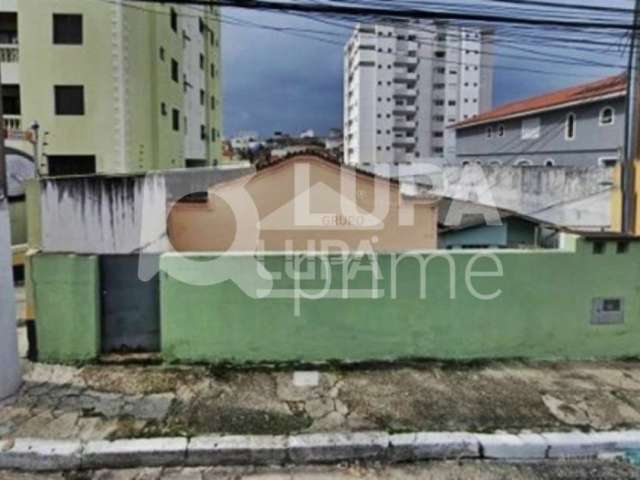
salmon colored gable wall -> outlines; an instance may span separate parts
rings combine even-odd
[[[179,203],[173,206],[168,223],[169,237],[176,251],[282,251],[286,250],[305,251],[330,250],[343,247],[349,250],[402,251],[432,249],[437,247],[437,207],[435,203],[409,201],[401,198],[398,184],[365,175],[312,156],[301,156],[281,162],[254,175],[210,188],[208,203]],[[303,181],[297,184],[302,192],[308,191],[310,209],[302,208],[304,202],[296,189],[296,170]],[[355,215],[341,215],[341,202],[355,206]],[[346,223],[351,224],[345,227],[333,225]],[[297,218],[294,205],[300,209]],[[349,187],[341,188],[342,181]],[[341,172],[346,180],[341,181]]]

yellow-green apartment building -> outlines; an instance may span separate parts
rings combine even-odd
[[[222,120],[220,34],[219,12],[216,7],[144,3],[130,3],[123,0],[0,0],[0,55],[5,113],[5,127],[9,135],[8,145],[30,154],[34,152],[33,144],[20,138],[20,132],[28,131],[35,121],[39,124],[38,163],[41,174],[58,175],[100,173],[125,173],[151,170],[212,165],[222,159]]]

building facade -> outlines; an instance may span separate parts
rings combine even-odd
[[[108,1],[60,0],[0,0],[0,53],[8,145],[32,154],[36,137],[29,130],[34,123],[39,124],[38,167],[42,174],[58,175],[102,173],[123,173],[214,164],[221,160],[220,28],[217,8],[160,4],[131,5],[120,0]]]
[[[622,157],[625,136],[626,76],[616,76],[508,104],[455,126],[457,141],[456,164],[480,163],[487,165],[520,166],[575,166],[579,167],[614,166]]]
[[[443,158],[455,155],[455,134],[447,130],[447,126],[472,117],[491,108],[493,91],[493,76],[489,37],[491,33],[473,29],[464,29],[440,22],[388,25],[359,25],[345,47],[344,56],[344,125],[345,163],[355,165],[386,163],[410,163],[431,158]]]

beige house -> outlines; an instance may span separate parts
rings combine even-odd
[[[403,251],[433,249],[437,247],[437,231],[438,211],[436,202],[406,198],[401,195],[399,184],[313,155],[301,155],[274,163],[252,175],[212,187],[203,199],[192,201],[186,199],[173,205],[168,222],[168,236],[176,251],[328,251],[337,250],[360,251]]]

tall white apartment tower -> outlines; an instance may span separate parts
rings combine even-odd
[[[492,108],[493,74],[490,47],[490,32],[454,26],[445,22],[429,22],[382,25],[358,25],[345,47],[344,56],[344,147],[345,163],[355,165],[390,163],[400,164],[451,158],[455,157],[455,131],[447,127],[459,121],[470,118]]]

